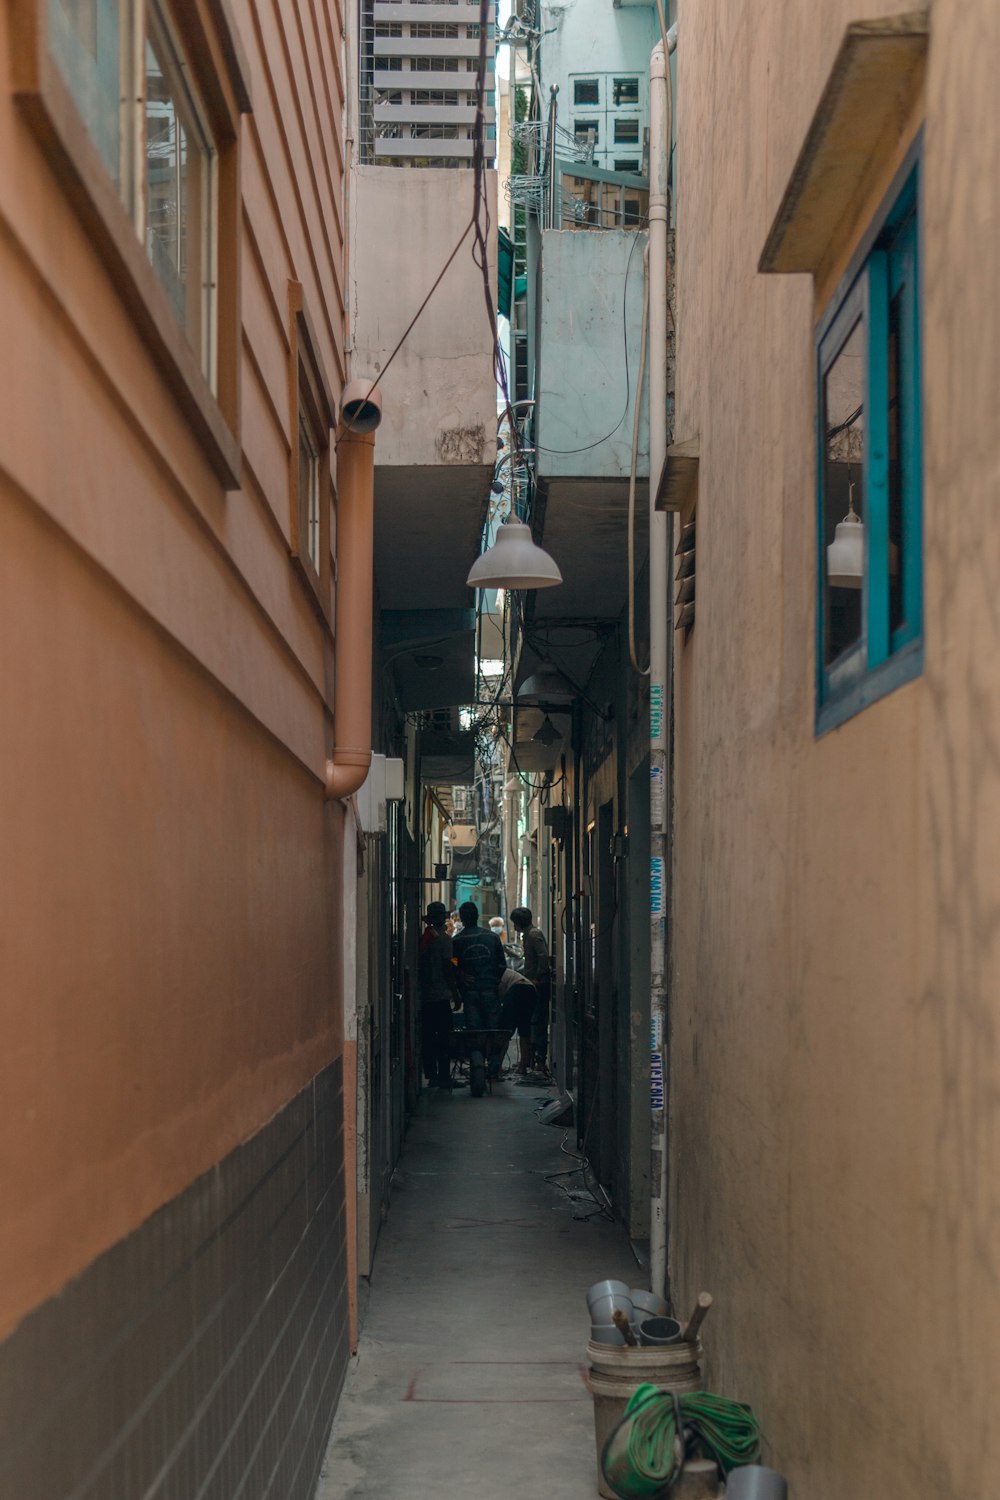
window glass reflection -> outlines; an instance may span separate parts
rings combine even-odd
[[[902,293],[890,301],[888,337],[888,514],[889,548],[889,598],[890,630],[894,631],[904,623],[903,566],[904,527],[903,522],[903,475],[902,466],[903,416],[901,401],[900,340]]]
[[[307,416],[301,411],[299,421],[298,479],[300,525],[304,534],[304,551],[316,572],[320,574],[320,469],[319,446]]]
[[[211,153],[193,105],[180,59],[155,6],[148,8],[145,55],[146,245],[151,262],[193,346],[202,354],[203,368],[210,360],[206,345],[211,287],[207,226],[211,164]]]
[[[824,551],[826,595],[824,661],[828,666],[861,638],[862,602],[862,577],[846,582],[844,573],[833,574],[838,581],[831,582],[829,547],[850,536],[850,530],[842,524],[851,512],[864,521],[863,468],[865,435],[863,402],[864,382],[864,323],[859,319],[837,355],[824,378]]]
[[[120,140],[120,114],[122,94],[122,64],[126,41],[120,0],[48,0],[49,47],[85,127],[120,195],[124,198]]]

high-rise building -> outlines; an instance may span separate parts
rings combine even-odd
[[[480,48],[480,5],[474,0],[363,0],[360,45],[361,162],[366,164],[415,167],[471,167],[474,152],[476,69]],[[495,0],[489,0],[486,45],[487,71],[485,113],[487,158],[495,156]]]

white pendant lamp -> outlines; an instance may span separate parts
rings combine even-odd
[[[561,572],[549,554],[535,544],[528,526],[522,522],[508,518],[500,527],[494,544],[475,561],[468,575],[467,586],[474,588],[535,589],[554,586],[563,582]]]
[[[827,568],[828,582],[831,587],[861,589],[864,570],[864,525],[854,508],[853,498],[854,484],[849,485],[849,511],[835,529],[834,541],[827,547]]]
[[[576,691],[572,683],[553,665],[543,664],[517,688],[516,697],[519,704],[527,706],[547,701],[555,703],[572,701]]]

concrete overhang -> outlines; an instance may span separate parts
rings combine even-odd
[[[668,446],[661,470],[656,493],[655,505],[657,510],[679,514],[685,524],[693,513],[697,503],[700,453],[699,438],[694,438]]]
[[[899,140],[923,84],[929,35],[929,15],[924,10],[854,23],[848,27],[760,257],[759,270],[766,273],[816,273],[826,261],[830,246],[856,219],[872,184],[880,175]]]
[[[550,481],[544,489],[542,543],[561,569],[563,585],[538,591],[532,603],[532,618],[539,620],[571,619],[586,620],[613,620],[619,616],[627,600],[627,550],[628,480],[579,479]],[[637,568],[648,553],[648,483],[644,478],[636,485],[635,534]]]
[[[469,785],[475,781],[475,742],[472,732],[460,732],[449,735],[429,733],[421,736],[420,745],[420,775],[422,783],[429,785]]]
[[[479,551],[479,544],[492,468],[475,465],[460,465],[438,468],[375,468],[375,569],[380,598],[386,609],[402,610],[467,609],[473,604],[473,592],[466,587],[468,572]]]
[[[474,609],[417,609],[382,611],[383,661],[394,673],[399,704],[403,710],[425,710],[463,705],[471,702],[475,692],[474,658],[476,618]]]

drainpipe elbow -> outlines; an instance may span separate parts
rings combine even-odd
[[[329,801],[347,798],[359,790],[367,777],[371,762],[372,750],[347,750],[339,748],[334,751],[334,758],[326,760],[325,781],[325,799]]]

